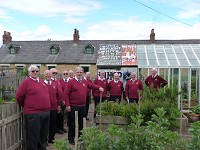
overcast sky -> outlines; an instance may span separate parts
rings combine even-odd
[[[4,31],[10,31],[14,41],[45,40],[49,39],[54,40],[72,40],[72,36],[75,28],[79,29],[80,40],[116,40],[114,39],[123,40],[136,40],[140,39],[142,40],[149,39],[151,29],[154,28],[156,35],[156,39],[200,39],[200,14],[200,4],[199,0],[0,0],[0,32],[2,36]],[[0,44],[3,44],[1,39]]]

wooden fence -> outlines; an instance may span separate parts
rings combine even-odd
[[[24,76],[18,75],[10,75],[6,76],[0,76],[0,98],[4,98],[6,101],[8,98],[9,97],[15,97],[15,93],[17,89],[20,84],[25,78]]]
[[[17,103],[2,103],[4,104],[0,104],[0,150],[22,150],[23,148],[23,137],[24,133],[23,128],[23,118],[22,111],[19,107]]]

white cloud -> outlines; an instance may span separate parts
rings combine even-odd
[[[185,25],[180,23],[176,23],[162,22],[163,23],[156,22],[156,23],[148,21],[142,21],[138,19],[134,19],[134,17],[130,17],[130,18],[122,20],[116,20],[104,21],[94,24],[89,24],[85,30],[83,29],[79,30],[80,40],[149,40],[150,33],[152,28],[155,30],[156,40],[168,40],[189,39],[200,39],[199,32],[200,27],[200,23],[195,24],[191,27]],[[63,30],[63,33],[56,33],[56,31],[50,29],[50,27],[46,25],[39,25],[34,31],[26,30],[22,32],[12,31],[14,30],[8,30],[10,31],[14,41],[27,41],[31,40],[33,41],[42,40],[46,40],[49,38],[52,40],[73,40],[73,30],[69,31]],[[0,31],[7,31],[1,24],[0,25]],[[0,41],[0,45],[2,44]]]
[[[149,39],[151,29],[154,28],[156,34],[156,38],[157,40],[162,39],[167,39],[165,40],[172,39],[176,40],[179,39],[199,39],[200,37],[198,34],[199,30],[200,24],[195,24],[194,26],[190,27],[180,23],[170,23],[166,22],[162,23],[156,23],[145,21],[135,20],[129,19],[127,20],[120,20],[108,21],[100,22],[99,24],[95,24],[88,26],[87,30],[83,32],[81,30],[80,33],[81,39],[96,40],[140,40]]]
[[[19,1],[13,0],[2,1],[4,0],[0,1],[0,6],[3,8],[10,10],[19,11],[24,13],[29,14],[37,15],[45,17],[50,17],[60,15],[68,15],[72,16],[77,15],[81,16],[86,14],[94,10],[100,9],[102,7],[100,3],[95,0],[83,0],[85,1],[80,0],[76,1],[72,0],[29,0],[17,0]]]

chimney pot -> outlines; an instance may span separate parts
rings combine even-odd
[[[151,31],[150,37],[150,41],[151,43],[155,43],[155,33],[153,28]]]
[[[2,36],[3,42],[3,44],[6,44],[12,41],[12,37],[10,32],[4,31],[4,35]]]
[[[78,44],[79,40],[79,31],[76,29],[74,29],[73,40],[74,44]]]

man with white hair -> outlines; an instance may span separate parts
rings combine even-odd
[[[58,88],[56,84],[57,83],[52,82],[51,79],[51,72],[48,70],[47,69],[44,73],[45,80],[44,81],[48,89],[50,100],[51,107],[50,110],[50,119],[49,130],[48,143],[53,143],[51,144],[55,143],[52,141],[55,140],[55,135],[57,127],[56,122],[56,118],[57,112],[60,112],[60,98]]]
[[[161,87],[163,87],[167,85],[168,83],[166,80],[161,77],[162,76],[157,75],[157,69],[156,68],[152,68],[151,71],[151,75],[148,76],[145,81],[146,86],[150,88],[151,86],[156,90],[157,90]]]
[[[118,73],[114,73],[113,80],[111,80],[108,84],[108,90],[110,93],[110,101],[114,101],[114,102],[118,101],[119,103],[121,102],[121,98],[123,90],[123,85],[122,81],[119,80],[119,75]]]
[[[80,131],[83,129],[83,118],[85,115],[85,110],[86,100],[88,89],[89,88],[98,90],[102,93],[104,89],[102,87],[92,84],[91,83],[86,81],[82,76],[83,72],[83,68],[81,67],[77,67],[75,72],[76,74],[74,78],[70,80],[69,81],[66,88],[65,89],[63,98],[64,98],[66,105],[66,109],[68,112],[68,133],[68,137],[69,143],[74,145],[75,144],[74,140],[75,136],[75,111],[78,111],[78,115],[79,131],[79,137],[81,133]]]
[[[65,106],[65,104],[62,100],[63,93],[62,88],[62,86],[60,82],[57,78],[58,71],[56,70],[58,69],[52,68],[50,70],[51,74],[51,78],[52,82],[56,84],[57,85],[60,97],[59,100],[60,98],[60,105],[61,107]],[[67,131],[64,129],[64,115],[63,111],[59,111],[61,112],[57,113],[57,131],[55,132],[62,134]]]
[[[126,82],[125,92],[126,98],[129,103],[138,103],[140,97],[141,98],[142,98],[143,92],[143,88],[142,81],[136,78],[137,77],[135,72],[132,72],[130,76],[132,78]],[[140,94],[137,92],[142,91],[142,93]]]
[[[50,115],[49,112],[51,105],[47,87],[43,80],[38,77],[39,71],[38,67],[34,65],[31,65],[28,69],[29,77],[28,77],[21,83],[16,92],[16,98],[19,105],[23,107],[23,111],[25,119],[26,142],[26,149],[29,150],[45,150],[46,148],[48,134],[49,124]]]

